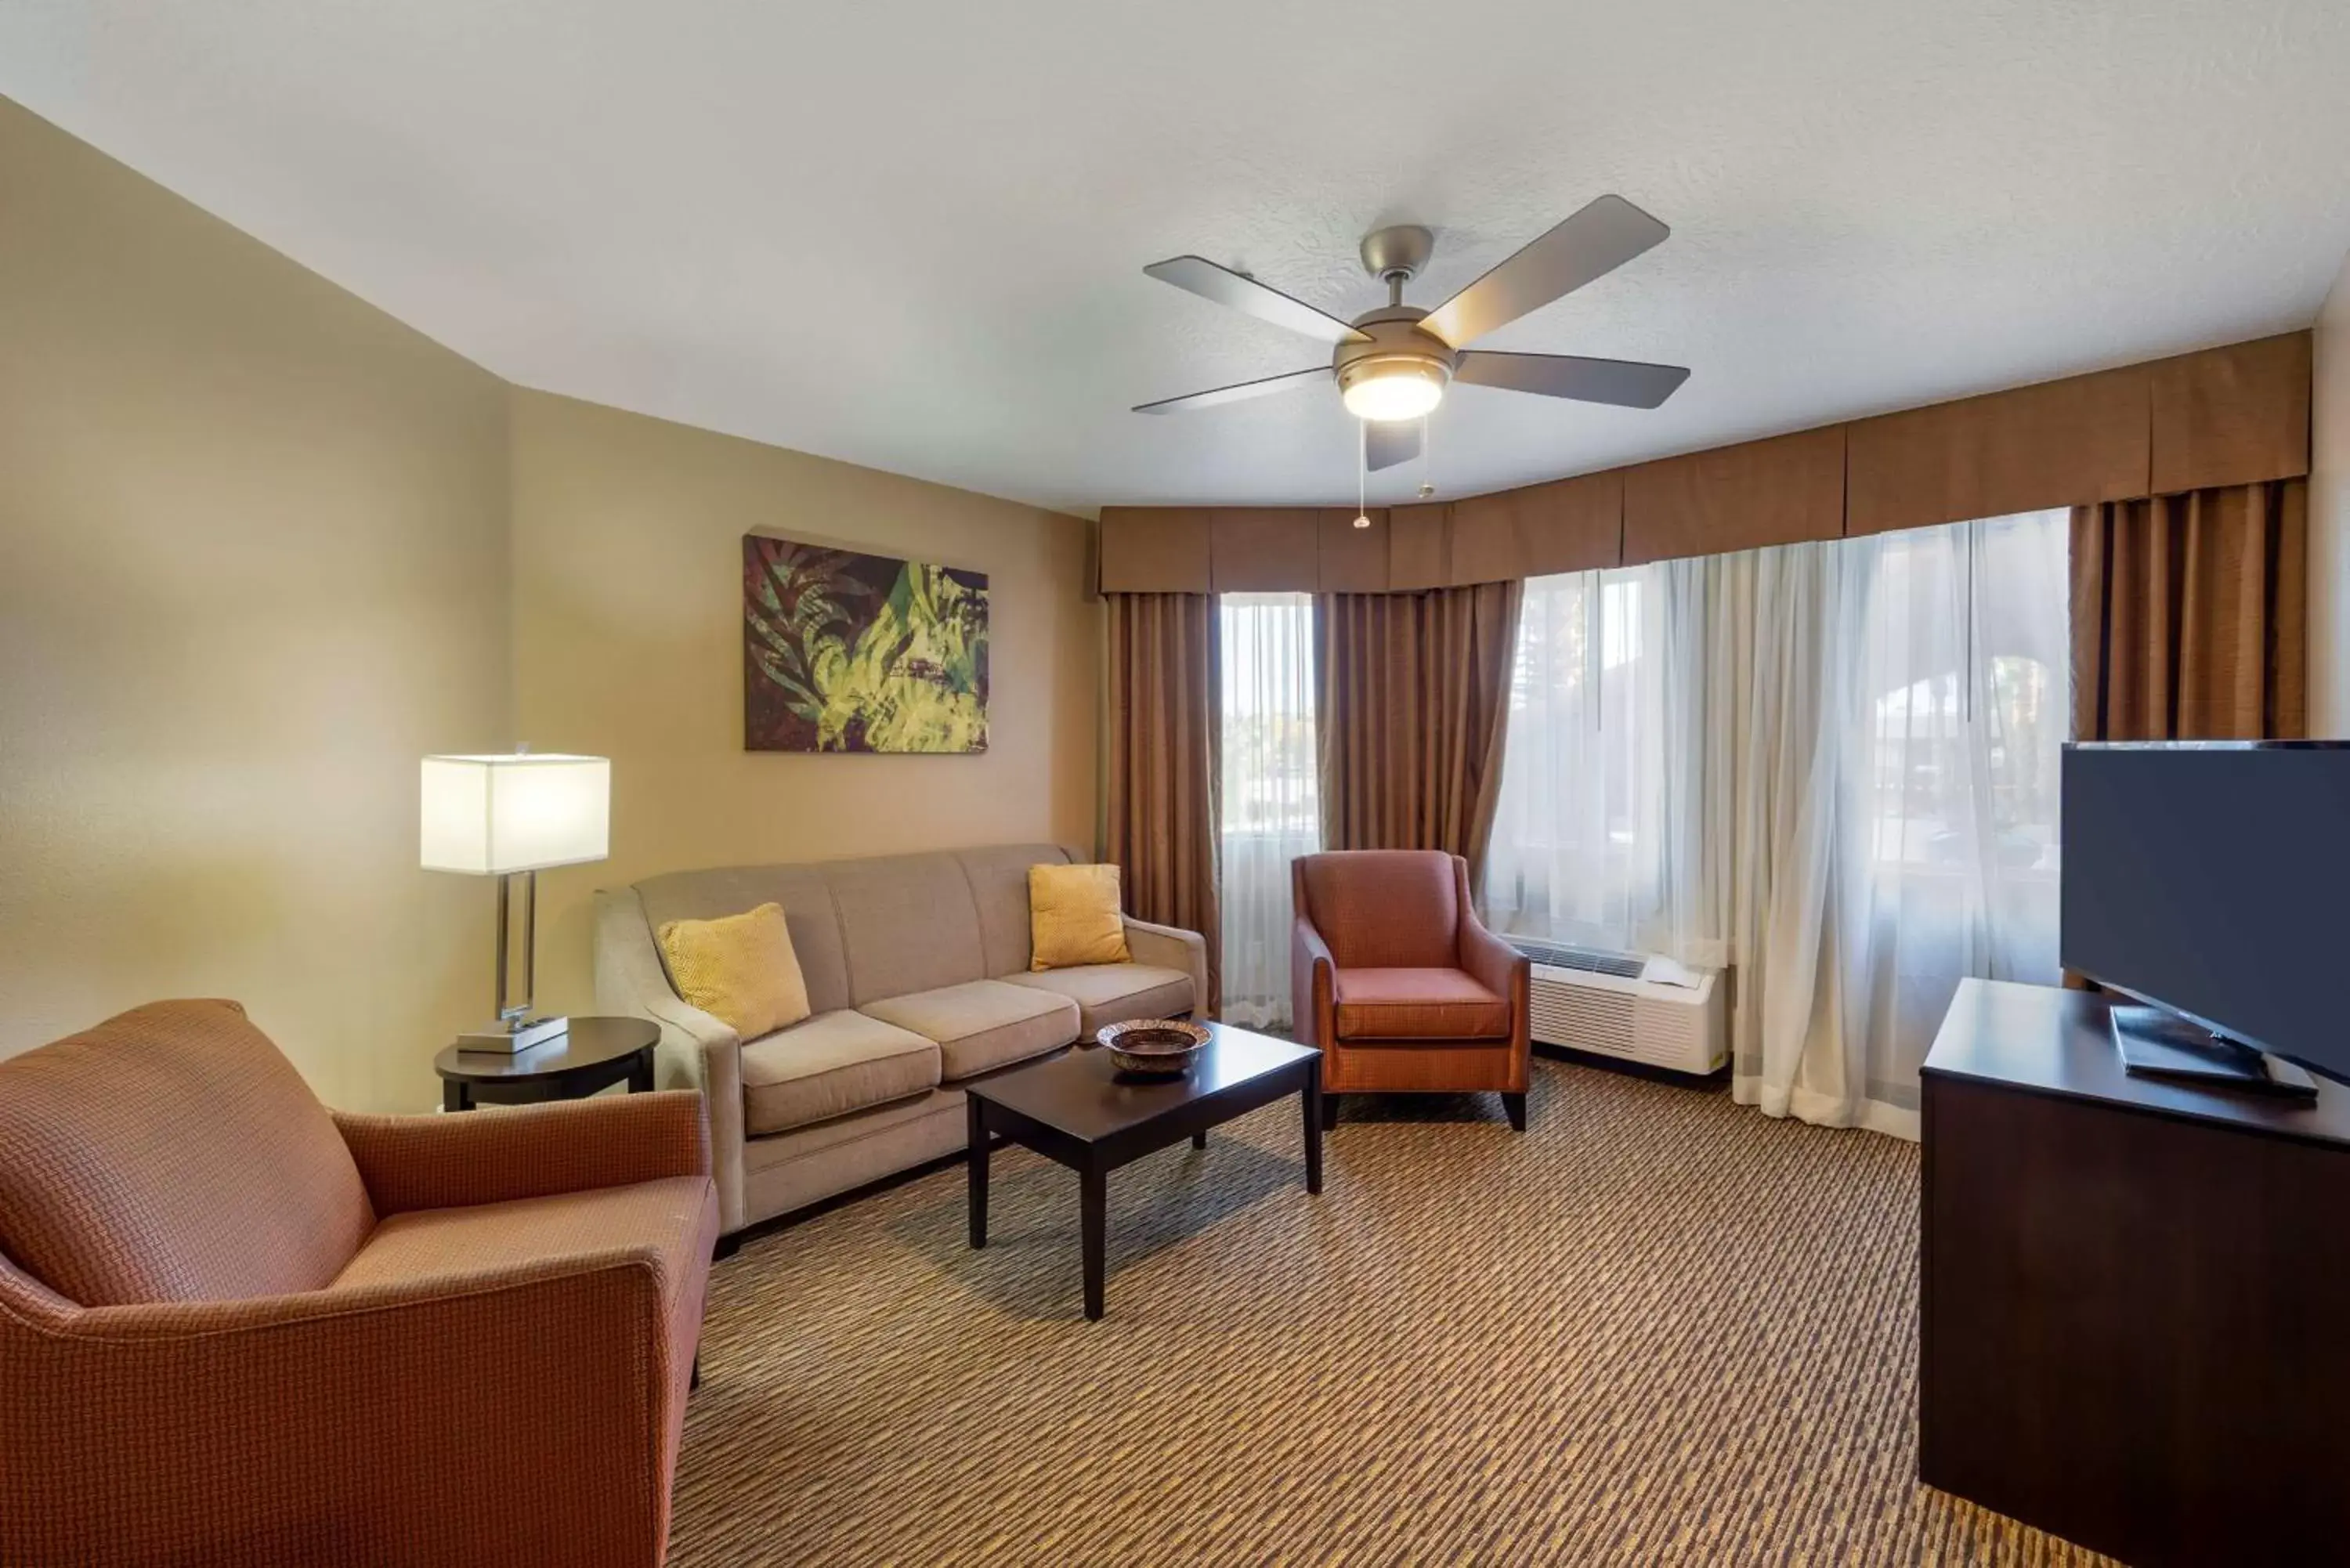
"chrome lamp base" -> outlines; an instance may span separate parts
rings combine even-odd
[[[536,870],[500,875],[497,888],[495,966],[495,1014],[493,1022],[460,1033],[455,1044],[461,1051],[515,1055],[567,1035],[567,1016],[532,1017],[535,971],[536,920]],[[518,875],[524,882],[522,978],[524,993],[518,1002],[510,998],[511,888]]]
[[[528,1020],[518,1017],[509,1021],[497,1022],[461,1033],[455,1043],[461,1051],[518,1054],[534,1047],[567,1036],[568,1022],[567,1015]]]

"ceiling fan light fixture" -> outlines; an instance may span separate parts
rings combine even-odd
[[[1427,359],[1383,359],[1359,360],[1342,375],[1342,399],[1348,411],[1360,420],[1383,422],[1416,420],[1430,412],[1441,400],[1446,382],[1441,366]]]

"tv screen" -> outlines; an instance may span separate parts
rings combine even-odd
[[[2066,968],[2183,1014],[2213,1032],[2349,1083],[2350,1079],[2350,742],[2075,743],[2064,753],[2062,784],[2061,961]]]

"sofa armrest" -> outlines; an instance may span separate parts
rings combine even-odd
[[[600,890],[596,897],[595,982],[598,1009],[607,1013],[646,1018],[661,1030],[656,1050],[657,1079],[663,1088],[699,1090],[707,1105],[712,1173],[719,1195],[722,1231],[733,1232],[746,1222],[743,1186],[744,1125],[739,1038],[729,1025],[679,998],[669,981],[640,900],[634,889]]]
[[[1123,926],[1129,952],[1135,961],[1180,970],[1191,975],[1193,985],[1193,1010],[1195,1016],[1208,1016],[1211,1004],[1207,952],[1204,940],[1199,933],[1124,916]]]
[[[108,1306],[43,1319],[0,1307],[0,1562],[79,1563],[101,1542],[109,1559],[129,1562],[537,1562],[550,1538],[585,1543],[580,1563],[657,1562],[665,1531],[676,1412],[691,1340],[669,1321],[700,1295],[664,1278],[657,1250],[612,1249],[536,1264],[240,1301]],[[497,1509],[450,1507],[452,1464],[505,1465],[527,1457],[532,1484]]]
[[[333,1115],[379,1215],[533,1198],[668,1178],[708,1175],[711,1162],[706,1113],[700,1095],[673,1092],[612,1096],[457,1115],[422,1116],[364,1116],[338,1112]]]

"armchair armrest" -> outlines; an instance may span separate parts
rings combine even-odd
[[[1528,1010],[1531,964],[1523,956],[1484,927],[1476,911],[1467,861],[1458,854],[1451,857],[1458,904],[1457,950],[1460,967],[1487,989],[1511,1002],[1514,1034],[1523,1038]]]
[[[1331,1044],[1336,966],[1326,940],[1309,918],[1301,913],[1294,915],[1292,955],[1293,1027],[1301,1041],[1327,1049]]]
[[[1128,948],[1135,961],[1180,970],[1191,974],[1194,988],[1194,1014],[1211,1017],[1213,1002],[1210,992],[1208,957],[1204,940],[1199,933],[1122,916]]]
[[[711,1168],[708,1120],[701,1096],[688,1092],[665,1092],[440,1116],[366,1116],[338,1112],[333,1115],[379,1215],[532,1198],[674,1177],[709,1175]]]
[[[1508,1000],[1511,1028],[1511,1044],[1518,1062],[1516,1092],[1523,1092],[1525,1059],[1530,1041],[1530,961],[1483,926],[1471,901],[1465,859],[1453,857],[1459,900],[1458,951],[1461,967],[1485,988]]]
[[[57,1316],[24,1314],[0,1300],[0,1561],[28,1563],[81,1562],[100,1541],[110,1559],[144,1562],[535,1562],[556,1536],[578,1545],[573,1562],[619,1564],[657,1562],[667,1522],[667,1480],[683,1378],[667,1317],[682,1307],[651,1250],[608,1249],[535,1264],[251,1300],[102,1307]],[[452,1466],[528,1462],[532,1484],[498,1509],[451,1508]]]
[[[1459,935],[1460,966],[1482,984],[1500,996],[1514,998],[1524,991],[1530,978],[1530,961],[1482,926],[1471,911],[1464,910]]]

